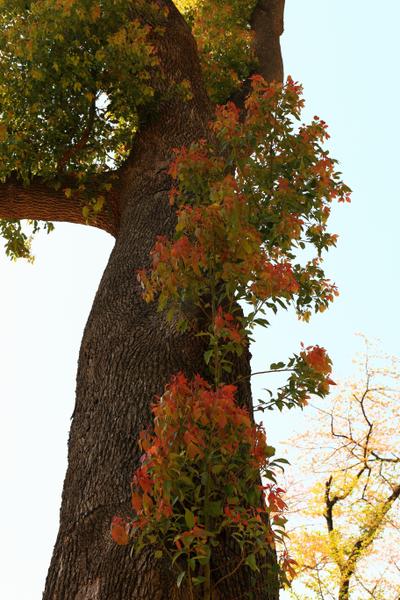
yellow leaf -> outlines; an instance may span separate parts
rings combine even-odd
[[[7,133],[7,128],[5,124],[0,124],[0,142],[5,140],[6,139],[8,134]]]
[[[93,21],[95,21],[100,17],[101,13],[100,5],[98,4],[97,4],[93,6],[91,10],[91,17]]]
[[[105,197],[101,195],[99,196],[98,196],[94,205],[93,204],[93,209],[94,213],[99,213],[102,209],[105,201]]]
[[[32,69],[31,74],[33,78],[33,79],[38,80],[43,80],[44,77],[42,72],[37,69],[33,68],[35,69]]]

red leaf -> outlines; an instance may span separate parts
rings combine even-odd
[[[111,536],[114,542],[115,542],[119,545],[127,545],[129,542],[129,524],[125,520],[120,517],[115,516],[112,521],[111,528]]]

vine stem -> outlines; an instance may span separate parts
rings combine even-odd
[[[237,572],[244,562],[244,558],[242,558],[235,567],[234,569],[222,577],[216,582],[215,587],[219,586],[222,582],[230,577],[236,572]]]
[[[206,531],[208,531],[210,526],[208,511],[210,488],[209,482],[210,474],[207,463],[207,475],[205,487],[204,508],[205,506],[205,517],[204,521]],[[208,561],[204,567],[204,574],[205,578],[204,587],[204,600],[211,600],[211,573],[210,562]]]
[[[216,284],[215,277],[215,240],[213,240],[212,266],[211,273],[210,289],[211,295],[212,324],[214,330],[214,337],[215,341],[214,348],[214,382],[216,389],[220,383],[221,377],[221,370],[220,353],[218,337],[215,334],[215,321],[217,314]]]
[[[295,370],[293,369],[288,368],[284,369],[281,369],[269,370],[254,372],[249,375],[246,375],[241,377],[237,379],[235,383],[237,383],[243,380],[248,379],[254,376],[258,375],[275,373],[292,372]]]
[[[189,600],[194,600],[194,596],[192,582],[191,574],[189,565],[188,564],[187,571],[188,580],[189,596]]]
[[[209,562],[205,565],[205,569],[204,571],[205,575],[204,590],[204,600],[211,600],[211,573],[210,564]]]

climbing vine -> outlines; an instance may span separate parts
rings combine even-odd
[[[161,399],[153,406],[154,431],[142,433],[140,444],[144,452],[142,463],[134,475],[132,487],[132,505],[136,514],[132,521],[124,522],[120,517],[113,521],[112,531],[114,539],[120,543],[126,543],[133,537],[136,552],[153,543],[156,558],[168,557],[175,569],[178,586],[186,576],[189,587],[203,585],[205,598],[209,598],[210,590],[218,587],[230,573],[221,573],[217,580],[211,578],[210,569],[212,554],[222,542],[225,534],[230,534],[238,545],[238,552],[229,569],[235,571],[243,564],[256,571],[269,551],[273,537],[271,526],[265,516],[269,514],[277,528],[275,536],[281,535],[283,501],[281,497],[282,490],[276,486],[272,473],[275,463],[270,459],[275,450],[267,445],[263,429],[252,422],[247,411],[238,406],[235,399],[236,387],[231,385],[212,386],[197,375],[191,382],[182,373],[173,377]],[[269,483],[262,487],[259,472],[269,478]]]
[[[312,311],[323,312],[338,293],[335,286],[326,278],[322,266],[323,252],[336,243],[337,236],[326,231],[332,201],[348,202],[350,190],[343,182],[323,144],[328,137],[326,124],[316,116],[309,125],[299,124],[303,103],[301,87],[289,77],[286,84],[266,83],[260,76],[253,76],[243,113],[231,102],[218,108],[208,138],[176,151],[169,171],[174,182],[169,201],[176,208],[177,220],[174,238],[158,237],[151,252],[151,267],[138,273],[146,302],[157,301],[159,309],[177,327],[205,340],[204,362],[209,374],[208,383],[198,375],[189,380],[183,373],[174,375],[153,407],[154,426],[141,434],[142,462],[131,483],[134,518],[115,517],[112,526],[113,539],[122,545],[132,541],[138,553],[144,546],[153,545],[156,558],[168,559],[177,573],[178,586],[186,578],[190,595],[198,585],[205,600],[230,573],[211,574],[213,555],[227,532],[237,543],[237,559],[232,568],[261,569],[279,543],[284,547],[283,491],[276,484],[276,468],[282,465],[267,442],[263,428],[255,425],[249,412],[238,404],[234,365],[247,346],[255,325],[268,326],[270,314],[294,305],[300,319],[309,320]],[[261,410],[305,405],[310,394],[327,395],[332,384],[330,360],[324,348],[303,347],[286,362],[272,363],[270,370],[290,373],[286,384],[256,407]],[[293,575],[293,563],[283,550],[281,562],[283,582]]]

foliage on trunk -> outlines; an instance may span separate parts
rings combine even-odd
[[[152,425],[152,406],[177,372],[191,381],[200,375],[212,384],[217,397],[221,386],[235,383],[235,410],[245,410],[249,431],[253,431],[248,336],[259,306],[250,320],[236,307],[239,300],[261,301],[270,311],[297,298],[297,310],[308,319],[310,306],[322,311],[333,298],[336,289],[326,280],[320,262],[321,251],[336,242],[325,230],[332,198],[347,199],[349,190],[342,184],[321,144],[326,135],[324,122],[316,119],[293,135],[289,112],[298,118],[299,87],[288,81],[289,96],[278,101],[283,75],[279,38],[283,30],[284,0],[197,0],[113,0],[0,0],[0,226],[10,258],[30,258],[30,238],[42,225],[50,230],[54,220],[96,226],[115,236],[116,242],[102,279],[84,332],[78,367],[76,403],[69,441],[69,464],[64,485],[59,531],[44,593],[44,600],[182,599],[201,594],[204,599],[278,598],[278,578],[274,545],[270,543],[260,564],[251,551],[243,558],[238,539],[222,530],[212,561],[205,560],[198,593],[190,589],[190,577],[179,587],[168,557],[145,544],[134,560],[125,546],[114,544],[110,534],[111,517],[131,512],[130,481],[141,460],[137,436]],[[162,302],[167,279],[155,274],[155,248],[162,243],[176,256],[183,238],[195,240],[188,201],[177,211],[171,199],[188,193],[197,201],[192,178],[181,175],[184,162],[176,157],[186,149],[213,148],[217,140],[224,141],[203,176],[207,189],[199,204],[200,211],[218,203],[209,193],[212,182],[228,199],[245,192],[250,200],[245,221],[230,211],[244,253],[221,259],[221,248],[209,253],[211,262],[233,266],[229,277],[200,263],[195,267],[214,287],[170,285],[178,298],[168,320],[152,296],[159,294]],[[286,364],[271,365],[271,370],[286,370],[292,374],[276,402],[278,406],[306,403],[308,392],[328,393],[331,364],[324,350],[318,347],[304,349]],[[304,267],[290,265],[295,247],[303,248],[306,242],[317,248],[317,258]],[[248,92],[257,85],[265,106],[271,98],[277,99],[275,109],[258,109]],[[222,133],[209,125],[216,103],[228,103],[218,110],[228,129]],[[246,514],[259,532],[256,507],[262,495],[247,498]],[[228,502],[224,513],[231,526],[241,511]],[[257,118],[264,117],[269,127],[269,139],[256,132]],[[192,533],[196,523],[189,508],[184,522]],[[113,535],[121,541],[121,522],[116,521]],[[236,180],[244,190],[223,188]],[[212,162],[221,169],[211,182]],[[181,255],[180,274],[187,266],[187,256]],[[155,286],[147,288],[147,304],[142,297],[147,280]],[[266,530],[271,511],[262,510]],[[254,264],[247,273],[242,267],[251,258]],[[248,227],[245,245],[239,227]],[[229,222],[220,221],[227,234]],[[173,179],[184,182],[180,190]]]

